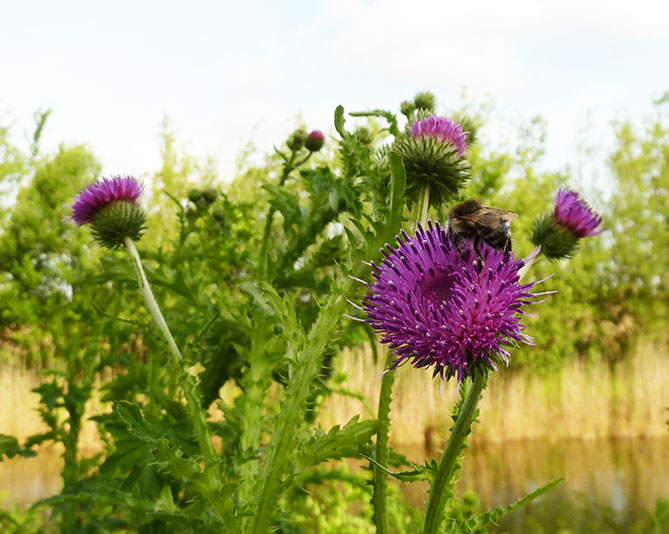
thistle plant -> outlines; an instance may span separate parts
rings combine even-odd
[[[429,220],[429,213],[444,213],[461,196],[470,177],[466,128],[453,119],[435,114],[436,98],[427,92],[401,105],[406,125],[390,110],[351,112],[350,117],[375,119],[348,129],[343,107],[335,110],[336,158],[316,165],[313,154],[323,149],[326,137],[320,130],[295,130],[275,154],[256,191],[267,196],[268,203],[237,201],[232,193],[201,185],[179,198],[165,191],[176,210],[180,231],[156,251],[144,240],[141,258],[136,243],[160,229],[147,227],[141,184],[130,175],[99,179],[82,189],[71,207],[75,223],[90,226],[94,237],[106,250],[92,283],[109,286],[108,301],[96,306],[106,325],[124,325],[103,330],[96,346],[95,369],[123,369],[104,385],[105,399],[114,403],[111,411],[95,418],[105,439],[104,454],[68,478],[65,490],[45,502],[68,505],[72,519],[66,532],[171,532],[238,533],[299,532],[307,522],[299,510],[312,486],[337,481],[350,485],[372,502],[374,528],[380,534],[399,528],[396,517],[416,517],[387,485],[387,477],[430,481],[430,496],[422,528],[425,533],[443,532],[446,520],[452,532],[481,532],[505,513],[550,489],[552,482],[517,503],[457,522],[448,512],[455,508],[453,483],[487,381],[498,368],[511,362],[514,347],[533,344],[524,322],[528,307],[552,291],[535,292],[538,281],[523,281],[538,250],[524,259],[482,243],[456,240],[443,221]],[[454,425],[440,461],[417,466],[397,458],[389,444],[392,392],[396,367],[406,364],[429,371],[441,380],[457,379],[460,398],[453,415]],[[388,348],[376,418],[353,417],[346,425],[322,428],[313,422],[328,395],[362,396],[334,387],[330,380],[341,349],[377,339]],[[573,192],[564,191],[539,240],[546,255],[553,254],[548,236],[558,233],[577,240],[597,233],[600,221]],[[332,460],[368,459],[372,474],[353,474],[331,465]],[[139,287],[152,322],[145,322],[124,291]],[[12,441],[13,452],[27,456],[32,442],[22,448]],[[130,348],[133,342],[148,348],[148,354]],[[412,470],[391,472],[398,464]],[[420,524],[401,525],[414,532]]]

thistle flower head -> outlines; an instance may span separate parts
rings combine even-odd
[[[533,244],[542,246],[542,252],[548,259],[555,260],[569,258],[577,249],[579,240],[585,237],[597,235],[603,231],[601,227],[602,218],[595,213],[591,209],[579,196],[577,192],[569,190],[560,190],[557,195],[556,204],[553,212],[545,213],[534,222],[530,237]]]
[[[482,242],[477,250],[467,241],[457,249],[449,233],[440,225],[429,222],[427,230],[420,226],[412,238],[403,231],[396,248],[387,245],[383,250],[385,258],[380,267],[373,264],[375,280],[363,302],[368,324],[382,335],[381,341],[394,350],[393,368],[409,360],[415,367],[434,367],[434,373],[446,379],[456,375],[459,382],[471,374],[475,368],[494,368],[498,362],[508,363],[509,352],[504,347],[517,342],[532,344],[532,339],[523,333],[524,327],[519,316],[537,294],[530,292],[535,283],[520,284],[519,269],[525,264],[511,253],[497,250]]]
[[[603,231],[600,227],[602,220],[579,196],[577,192],[570,190],[560,190],[557,195],[556,203],[554,213],[555,222],[579,238],[597,235]]]
[[[423,119],[416,119],[407,132],[396,139],[392,149],[402,156],[407,176],[406,193],[411,202],[415,201],[425,186],[430,186],[430,204],[438,205],[454,197],[469,179],[469,167],[464,157],[467,148],[466,133],[458,123],[446,117],[429,116]]]
[[[72,218],[78,225],[91,224],[95,238],[101,243],[109,248],[116,248],[122,245],[125,238],[129,237],[133,240],[139,240],[145,228],[146,216],[138,201],[144,187],[132,176],[116,176],[109,178],[102,178],[95,183],[87,185],[74,200]]]
[[[457,157],[463,157],[467,148],[466,135],[460,124],[449,118],[443,117],[431,116],[422,120],[418,119],[414,122],[411,128],[411,134],[413,138],[423,137],[424,138],[434,138],[442,143],[451,145],[457,152]]]

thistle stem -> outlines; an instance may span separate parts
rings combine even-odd
[[[373,467],[373,476],[374,492],[372,500],[374,511],[374,520],[377,534],[389,534],[389,525],[386,506],[387,494],[387,471],[383,468],[387,467],[389,456],[389,447],[390,409],[392,401],[392,389],[395,377],[395,370],[387,368],[392,364],[392,354],[387,357],[386,370],[383,376],[379,395],[378,412],[379,427],[376,440],[376,463]],[[420,223],[424,228],[427,224],[427,220],[430,195],[430,184],[425,184],[421,190],[416,208],[416,223]]]
[[[323,349],[343,310],[354,287],[354,282],[350,279],[346,279],[340,291],[332,294],[311,329],[305,344],[296,356],[298,362],[294,376],[290,376],[285,396],[285,405],[279,414],[276,427],[269,445],[265,464],[260,478],[261,482],[257,497],[257,505],[250,531],[251,534],[266,534],[271,531],[272,514],[280,489],[288,455],[292,447],[296,430],[303,413],[304,403],[309,393],[310,387],[318,373],[322,360]]]
[[[442,522],[444,508],[447,498],[447,488],[452,477],[457,459],[462,450],[464,441],[470,431],[471,425],[476,413],[477,407],[488,378],[482,373],[476,373],[452,430],[443,454],[438,466],[437,473],[431,488],[424,525],[423,534],[436,534],[441,531],[440,526]]]
[[[269,260],[268,256],[268,252],[271,230],[274,216],[276,212],[276,208],[272,205],[268,212],[265,224],[261,246],[259,262],[259,278],[263,278],[268,267]],[[279,183],[279,187],[283,186],[292,171],[306,162],[310,157],[313,152],[308,152],[308,154],[300,160],[296,162],[297,152],[292,152],[289,159],[286,161]]]
[[[416,222],[421,224],[424,228],[427,224],[430,196],[430,185],[427,183],[423,185],[422,189],[419,194],[416,209]]]
[[[387,467],[389,456],[389,449],[388,445],[389,439],[391,396],[395,375],[395,369],[387,369],[383,376],[379,396],[378,416],[379,427],[376,437],[376,461],[380,465],[374,464],[373,469],[373,477],[374,491],[372,500],[374,511],[374,520],[377,534],[389,534],[389,524],[386,506],[387,492],[387,472],[379,466]],[[392,363],[392,358],[389,354],[386,363],[386,367]]]
[[[145,303],[156,325],[167,342],[175,366],[185,377],[182,385],[187,402],[188,409],[192,418],[198,443],[207,462],[212,461],[216,456],[209,431],[194,384],[192,384],[191,378],[183,367],[184,362],[183,357],[173,337],[157,303],[145,274],[138,252],[132,240],[126,236],[124,243],[129,253]]]

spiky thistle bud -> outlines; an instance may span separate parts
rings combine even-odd
[[[569,258],[573,255],[581,238],[597,235],[603,231],[601,227],[602,218],[595,213],[579,196],[577,192],[569,190],[559,190],[557,197],[554,212],[542,215],[534,223],[530,237],[533,244],[541,245],[543,254],[549,259],[554,260]]]
[[[79,225],[90,224],[95,238],[99,243],[108,248],[113,249],[122,246],[126,237],[138,242],[145,230],[146,215],[138,200],[143,190],[143,186],[132,176],[117,176],[109,178],[102,178],[97,182],[85,187],[74,200],[72,218]]]
[[[188,194],[188,198],[191,202],[195,203],[202,198],[203,194],[203,192],[199,189],[195,188],[190,190]]]
[[[322,132],[318,130],[313,130],[307,137],[305,141],[305,148],[311,152],[317,152],[323,147],[324,143],[324,136]]]
[[[204,191],[203,196],[205,200],[209,203],[214,203],[218,196],[218,191],[213,188],[209,188]]]
[[[430,113],[435,113],[436,100],[435,96],[431,93],[427,91],[416,93],[414,100],[414,104],[416,109],[426,111]]]
[[[307,133],[302,129],[298,129],[293,132],[287,141],[287,146],[291,151],[295,152],[301,149],[304,145],[307,137]]]
[[[414,102],[408,100],[404,100],[400,105],[400,111],[405,117],[410,118],[416,109]]]

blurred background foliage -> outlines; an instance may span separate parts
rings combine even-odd
[[[482,197],[487,204],[517,211],[521,215],[512,225],[515,252],[523,256],[533,248],[526,237],[536,216],[551,208],[558,188],[576,187],[603,216],[606,230],[599,239],[583,240],[582,251],[568,262],[538,264],[534,272],[538,278],[557,273],[545,286],[559,292],[537,309],[539,319],[529,319],[528,331],[540,347],[515,350],[510,368],[530,367],[542,372],[558,369],[569,359],[604,360],[612,365],[624,358],[640,336],[667,342],[669,227],[669,125],[664,103],[659,101],[655,113],[638,126],[629,121],[614,122],[615,145],[608,159],[608,181],[583,183],[568,166],[558,172],[545,171],[541,163],[547,126],[539,118],[519,126],[518,138],[504,150],[488,148],[483,138],[469,149],[473,178],[463,197]],[[32,145],[25,151],[18,148],[7,125],[0,127],[0,323],[3,361],[15,361],[31,366],[55,365],[74,350],[73,335],[88,336],[86,329],[103,311],[132,318],[126,302],[134,302],[140,317],[143,313],[135,295],[113,291],[114,282],[100,283],[100,252],[84,229],[76,229],[68,219],[71,199],[83,185],[97,177],[101,167],[85,146],[61,146],[55,154],[43,154],[39,148],[39,135],[48,122],[48,113],[37,113]],[[193,300],[207,299],[207,284],[225,284],[226,274],[217,265],[244,271],[246,260],[260,244],[247,241],[259,233],[267,200],[282,168],[277,154],[267,156],[257,165],[252,148],[240,157],[237,176],[226,182],[216,175],[214,161],[199,162],[180,148],[168,118],[161,125],[161,168],[145,177],[150,229],[142,244],[153,256],[164,286],[182,285],[181,292]],[[375,161],[357,161],[358,154],[346,154],[337,162],[332,148],[314,157],[347,175],[364,168],[373,177]],[[298,246],[289,262],[303,259],[291,227],[300,219],[285,220],[271,234],[274,254]],[[308,180],[290,180],[274,203],[298,201],[304,209]],[[466,120],[473,132],[484,132],[486,111],[463,108],[450,114]],[[367,142],[379,144],[384,139],[377,119],[372,118],[354,134]],[[188,202],[188,192],[194,188],[213,191],[213,202]],[[113,275],[120,286],[129,281],[118,264],[104,258],[103,268],[120,270]],[[180,263],[197,263],[198,280],[186,280],[192,269],[179,269]],[[344,244],[333,240],[320,253],[336,255]],[[171,297],[166,300],[167,315],[175,300]],[[445,211],[432,214],[444,222]]]

